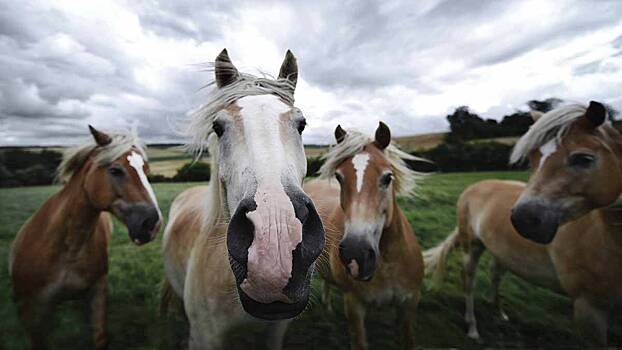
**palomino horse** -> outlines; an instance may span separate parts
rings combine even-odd
[[[580,105],[564,106],[540,116],[515,147],[511,159],[514,163],[528,157],[531,164],[531,176],[528,183],[500,181],[484,181],[470,186],[460,197],[457,207],[457,229],[439,246],[425,253],[426,263],[439,274],[443,272],[448,251],[459,242],[464,247],[468,257],[465,267],[467,307],[466,320],[469,325],[469,337],[478,337],[473,310],[473,293],[474,275],[479,257],[486,248],[494,255],[495,270],[493,276],[498,304],[498,288],[503,272],[508,270],[535,284],[568,294],[573,300],[575,323],[588,341],[606,344],[607,334],[607,316],[612,307],[620,303],[622,295],[622,238],[620,209],[612,206],[622,191],[622,137],[606,120],[606,110],[600,103],[591,102],[588,108]],[[549,245],[535,244],[532,240],[545,243]]]
[[[224,50],[216,58],[215,67],[216,87],[212,93],[211,101],[192,116],[189,131],[198,147],[208,144],[211,161],[212,180],[208,186],[191,188],[178,196],[171,205],[170,218],[164,237],[164,253],[166,281],[163,299],[164,306],[172,290],[183,302],[190,325],[190,349],[210,349],[223,347],[224,333],[232,326],[255,319],[272,320],[290,319],[301,313],[307,305],[314,263],[324,247],[324,231],[319,217],[310,198],[302,191],[302,182],[306,172],[306,162],[301,135],[306,123],[301,111],[292,105],[298,71],[295,56],[288,50],[277,81],[239,73]],[[271,346],[279,348],[285,328],[283,322],[275,324]]]
[[[336,286],[344,292],[345,313],[348,321],[352,349],[367,349],[367,342],[364,322],[366,306],[370,304],[398,304],[405,349],[414,349],[413,324],[420,295],[420,287],[423,275],[423,261],[420,247],[409,223],[396,201],[397,194],[412,194],[416,173],[408,168],[403,159],[418,159],[390,144],[390,130],[381,121],[373,139],[359,132],[351,131],[347,133],[339,126],[334,130],[337,143],[325,156],[326,161],[320,170],[322,178],[336,178],[339,184],[326,180],[317,180],[306,183],[304,187],[316,204],[326,228],[327,244],[318,268],[325,281]],[[325,300],[329,289],[325,285]]]
[[[105,134],[89,126],[94,140],[66,151],[58,170],[59,178],[66,182],[62,189],[45,202],[22,227],[13,244],[9,261],[14,296],[18,305],[19,315],[28,334],[32,349],[45,348],[48,328],[54,307],[63,300],[83,296],[87,296],[95,348],[105,348],[107,341],[105,332],[108,256],[108,242],[113,227],[109,211],[127,225],[131,240],[139,246],[154,239],[161,226],[161,216],[154,193],[145,175],[148,170],[146,154],[134,134]]]

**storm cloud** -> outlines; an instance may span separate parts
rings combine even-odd
[[[440,0],[412,1],[205,1],[135,2],[113,1],[0,1],[0,145],[71,144],[87,134],[87,123],[105,129],[124,129],[136,123],[141,136],[149,142],[183,142],[173,125],[205,100],[206,92],[202,87],[213,77],[204,67],[226,46],[237,68],[251,73],[264,72],[275,74],[286,50],[291,48],[299,60],[300,74],[296,98],[309,123],[303,139],[308,143],[330,143],[336,124],[370,131],[383,119],[398,136],[446,130],[445,115],[462,104],[487,117],[498,118],[523,106],[527,100],[554,97],[581,102],[598,99],[622,110],[622,1],[446,1]]]

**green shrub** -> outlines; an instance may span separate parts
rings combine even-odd
[[[7,149],[0,152],[0,187],[44,185],[52,184],[55,175],[56,169],[63,156],[58,152],[46,150],[36,152],[20,149]]]
[[[432,149],[420,152],[414,154],[434,162],[439,171],[444,172],[469,171],[479,171],[510,170],[508,162],[512,146],[494,142],[464,143],[457,142],[455,143],[443,143]]]
[[[182,182],[205,181],[209,181],[210,177],[210,164],[198,161],[192,161],[185,164],[180,168],[178,169],[176,174],[173,178],[173,181]]]

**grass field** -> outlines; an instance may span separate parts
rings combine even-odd
[[[416,329],[419,345],[426,348],[433,347],[545,347],[568,348],[579,343],[572,330],[570,302],[567,298],[529,284],[507,274],[502,286],[503,305],[511,321],[503,322],[490,301],[491,290],[488,275],[489,256],[485,255],[480,265],[476,293],[476,314],[484,344],[475,344],[466,339],[463,317],[464,303],[461,290],[460,266],[461,254],[453,254],[450,261],[448,278],[440,290],[424,289]],[[164,320],[158,316],[159,286],[162,276],[162,262],[160,254],[161,235],[156,242],[138,248],[130,243],[125,228],[116,221],[111,250],[109,286],[108,329],[112,349],[175,349],[186,334],[186,325],[179,316]],[[455,201],[463,189],[471,183],[487,178],[525,179],[526,174],[519,172],[440,174],[428,177],[421,185],[419,199],[400,199],[401,205],[412,224],[423,247],[430,247],[442,240],[454,227]],[[58,187],[0,188],[0,349],[24,349],[26,345],[23,332],[17,320],[15,308],[10,298],[10,289],[7,271],[7,259],[10,243],[21,225]],[[285,340],[286,349],[349,349],[349,340],[342,308],[342,299],[337,291],[332,291],[335,313],[328,313],[319,303],[319,282],[314,280],[313,306],[291,325]],[[53,321],[55,329],[52,341],[55,349],[88,349],[88,330],[84,320],[81,303],[77,301],[63,304]],[[396,349],[395,313],[392,308],[370,310],[367,319],[368,336],[371,349]],[[234,348],[263,349],[263,334],[257,329],[243,329],[232,332]],[[196,184],[167,183],[154,185],[160,205],[166,217],[171,201],[180,191]],[[622,345],[620,328],[615,328],[610,335],[613,345]]]

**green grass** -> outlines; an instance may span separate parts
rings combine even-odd
[[[571,303],[568,298],[534,286],[508,274],[502,284],[503,306],[510,319],[509,323],[502,321],[490,301],[491,290],[488,275],[489,256],[484,254],[477,277],[476,300],[476,315],[483,344],[476,344],[465,339],[464,304],[461,286],[460,268],[461,254],[451,255],[448,276],[440,290],[424,289],[416,329],[418,344],[424,347],[550,347],[565,348],[578,345],[579,341],[573,332]],[[161,234],[156,242],[137,248],[129,241],[126,229],[116,220],[110,252],[111,256],[109,279],[108,328],[111,349],[169,349],[178,347],[187,333],[187,327],[180,317],[164,320],[158,316],[160,282],[163,276],[160,250]],[[414,228],[420,243],[426,248],[438,244],[455,226],[455,201],[464,188],[470,184],[486,178],[525,179],[527,174],[520,172],[440,174],[428,177],[419,189],[420,198],[400,200],[401,205]],[[7,259],[10,243],[24,221],[58,188],[50,186],[24,188],[0,189],[0,349],[25,349],[26,345],[24,334],[17,319],[15,307],[10,298],[10,289],[7,271]],[[319,302],[320,282],[313,280],[312,308],[291,324],[285,340],[287,349],[348,349],[349,345],[346,323],[342,309],[342,298],[337,290],[333,290],[334,313],[328,313]],[[83,349],[89,347],[89,333],[82,310],[82,302],[63,303],[54,319],[53,348]],[[387,307],[369,309],[367,320],[368,337],[371,349],[396,349],[395,310]],[[264,336],[258,329],[241,329],[232,331],[233,344],[237,348],[262,349]],[[166,217],[171,202],[177,193],[195,184],[166,184],[154,185],[160,205]],[[615,328],[610,335],[612,344],[622,345],[620,329]]]

